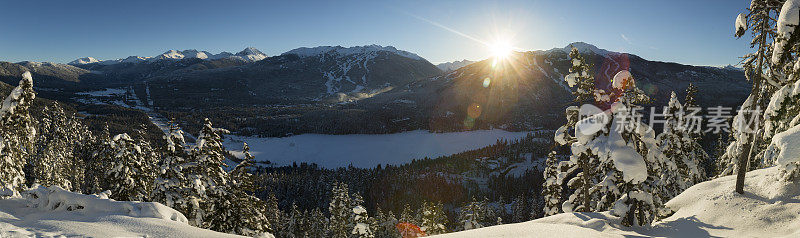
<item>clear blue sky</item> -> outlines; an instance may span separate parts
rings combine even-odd
[[[271,56],[302,46],[336,45],[349,46],[372,44],[389,45],[416,53],[434,63],[464,59],[484,59],[490,54],[485,46],[469,38],[441,28],[434,23],[489,43],[499,36],[507,37],[517,49],[532,50],[562,47],[573,41],[584,41],[606,49],[637,54],[647,59],[699,65],[722,65],[738,63],[738,57],[748,52],[747,39],[736,39],[732,36],[734,18],[749,5],[749,0],[732,0],[608,1],[587,0],[583,1],[538,1],[534,0],[514,1],[430,1],[416,0],[394,1],[137,1],[12,1],[0,0],[0,61],[47,61],[64,63],[80,57],[90,56],[100,59],[124,58],[130,55],[154,56],[170,49],[197,49],[218,53],[222,51],[236,52],[248,46],[253,46]]]

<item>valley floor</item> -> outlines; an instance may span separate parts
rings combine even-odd
[[[778,169],[773,167],[749,172],[746,179],[745,194],[741,195],[734,192],[735,176],[727,176],[695,185],[665,204],[676,212],[671,216],[655,223],[650,227],[624,227],[620,225],[620,220],[607,212],[597,213],[564,213],[527,222],[496,226],[436,236],[445,238],[454,237],[464,238],[519,237],[627,237],[634,236],[657,237],[800,237],[800,184],[778,181]]]
[[[436,133],[420,130],[391,134],[376,134],[372,135],[362,134],[340,135],[306,134],[280,138],[266,138],[231,136],[226,136],[225,147],[235,155],[241,157],[242,142],[247,142],[251,149],[251,153],[260,161],[270,160],[275,166],[290,165],[294,162],[315,163],[323,167],[330,168],[344,167],[351,165],[361,168],[373,168],[380,164],[386,164],[398,165],[408,163],[413,159],[432,158],[453,154],[483,147],[494,144],[500,139],[512,140],[525,137],[528,132],[510,132],[499,129],[460,132]]]

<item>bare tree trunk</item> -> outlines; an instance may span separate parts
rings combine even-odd
[[[747,141],[744,146],[744,151],[740,154],[737,167],[737,177],[735,187],[735,191],[740,194],[744,194],[744,190],[743,190],[746,172],[749,170],[749,161],[752,155],[752,152],[755,148],[758,133],[753,133],[752,139]],[[765,32],[760,35],[757,66],[755,70],[756,75],[753,81],[753,87],[750,94],[753,95],[752,104],[756,107],[760,107],[759,100],[761,89],[761,85],[763,82],[762,76],[763,66],[764,51],[768,49],[765,45],[767,36],[768,33]],[[762,22],[762,29],[768,29],[768,20],[764,19]],[[743,130],[746,126],[743,122],[739,131],[744,132]],[[751,108],[751,118],[753,117],[752,112],[753,108]],[[757,129],[757,123],[755,129]],[[748,118],[746,117],[741,119]]]

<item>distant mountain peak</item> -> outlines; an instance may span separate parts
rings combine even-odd
[[[281,55],[295,54],[301,57],[309,57],[327,54],[334,54],[342,57],[357,54],[365,54],[379,52],[389,52],[408,58],[416,60],[424,60],[423,58],[413,53],[407,51],[399,50],[392,46],[382,46],[375,44],[371,45],[347,47],[337,46],[322,46],[307,48],[309,47],[301,47],[284,53]]]
[[[247,55],[266,55],[254,47],[248,47],[243,50],[235,54],[240,56]]]
[[[261,60],[268,57],[268,56],[257,49],[253,47],[248,47],[243,50],[235,54],[235,56],[239,56],[240,57],[245,58],[250,61],[256,61]],[[224,52],[222,53],[226,53],[228,52]]]
[[[95,63],[99,62],[98,60],[92,57],[85,57],[74,60],[68,63],[70,65],[79,65]]]
[[[471,64],[476,62],[477,61],[472,61],[464,59],[465,60],[448,62],[437,64],[436,66],[443,71],[447,72],[456,70],[467,65]]]
[[[105,65],[109,65],[121,63],[133,63],[150,62],[162,60],[178,60],[192,58],[211,60],[226,58],[231,58],[239,60],[252,62],[267,58],[267,55],[253,47],[248,47],[243,50],[234,55],[234,54],[227,52],[222,52],[218,54],[213,54],[207,51],[199,51],[195,49],[181,50],[170,49],[161,54],[152,57],[130,56],[123,59],[100,60],[90,57],[85,57],[69,62],[70,65],[80,65],[97,63]]]
[[[571,52],[572,47],[577,48],[580,53],[585,54],[590,53],[608,57],[611,54],[621,54],[617,52],[614,52],[599,48],[597,46],[584,42],[575,42],[568,44],[562,48],[555,48],[548,50],[540,50],[535,52],[542,52],[547,53],[557,51],[564,52],[568,54]]]
[[[607,56],[611,53],[615,53],[617,52],[613,52],[603,49],[601,49],[594,45],[584,42],[574,42],[569,44],[563,48],[560,49],[564,51],[564,52],[569,53],[573,47],[577,48],[579,52],[584,54],[587,53],[593,53],[598,55]]]

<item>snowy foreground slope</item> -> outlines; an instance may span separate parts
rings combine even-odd
[[[112,237],[241,237],[233,235],[202,229],[188,225],[185,217],[180,213],[159,203],[116,201],[108,199],[106,195],[85,195],[68,192],[56,187],[50,188],[39,187],[24,193],[22,197],[16,197],[5,199],[0,199],[0,237],[40,237],[69,236]]]
[[[748,172],[747,176],[744,196],[734,193],[735,176],[727,176],[695,185],[667,203],[667,206],[676,211],[672,216],[655,223],[650,227],[636,227],[628,228],[620,225],[620,219],[612,216],[608,212],[596,213],[564,213],[527,222],[496,226],[437,236],[442,238],[453,237],[473,237],[477,238],[500,237],[614,237],[637,236],[672,237],[800,237],[800,185],[779,181],[779,170],[775,167]]]

